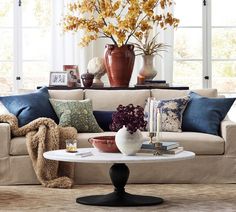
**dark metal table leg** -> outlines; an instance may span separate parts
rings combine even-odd
[[[111,180],[114,186],[115,187],[113,192],[105,195],[96,195],[81,197],[77,198],[76,201],[78,203],[87,205],[108,206],[144,206],[161,204],[163,201],[163,199],[158,197],[149,196],[137,195],[130,194],[126,192],[125,191],[125,186],[127,182],[129,175],[129,168],[124,164],[113,164],[109,171]]]

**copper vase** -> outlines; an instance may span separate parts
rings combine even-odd
[[[132,73],[135,59],[134,49],[134,45],[124,45],[120,47],[118,47],[115,45],[110,44],[105,46],[104,61],[106,68],[111,88],[112,87],[128,87]]]

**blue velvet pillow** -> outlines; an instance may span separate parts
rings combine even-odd
[[[235,100],[235,98],[211,98],[203,97],[191,91],[190,96],[190,100],[185,110],[183,115],[182,126],[182,130],[185,131],[199,132],[216,135],[219,135],[220,127],[220,122],[224,119],[231,107]]]
[[[58,118],[51,105],[49,99],[49,94],[47,88],[48,87],[43,87],[35,92],[27,94],[19,95],[6,96],[0,97],[0,100],[10,113],[14,114],[18,119],[18,122],[20,127],[25,125],[34,120],[40,117],[45,117],[53,119],[57,124],[59,122]]]
[[[93,111],[93,113],[95,117],[98,124],[103,131],[111,131],[109,127],[109,126],[112,122],[112,113],[113,115],[114,111]]]

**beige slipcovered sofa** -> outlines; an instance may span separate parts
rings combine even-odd
[[[129,183],[236,183],[236,123],[227,120],[221,122],[221,133],[222,137],[208,134],[192,132],[183,132],[179,133],[173,132],[163,132],[161,136],[163,140],[171,140],[178,141],[185,149],[196,153],[196,158],[188,160],[172,162],[143,164],[129,164],[130,172]],[[87,98],[92,99],[94,110],[113,111],[120,104],[132,104],[144,106],[146,98],[152,96],[158,99],[167,99],[184,96],[188,94],[190,90],[167,90],[163,89],[141,90],[97,90],[89,89],[87,90],[76,89],[72,90],[49,90],[50,96],[57,99],[66,99],[81,100]],[[0,123],[0,185],[19,184],[37,184],[39,183],[34,172],[27,150],[25,141],[25,137],[18,137],[12,138],[9,125],[5,123]],[[111,164],[101,164],[77,163],[75,167],[75,180],[76,184],[100,183],[110,183],[110,179],[108,173]],[[78,133],[79,148],[92,147],[88,142],[88,138],[103,135],[114,135],[114,132],[104,132],[102,133]],[[217,90],[213,89],[202,89],[200,90],[195,90],[198,94],[209,97],[217,97]]]

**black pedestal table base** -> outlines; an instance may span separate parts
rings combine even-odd
[[[76,201],[78,203],[87,205],[106,206],[145,206],[161,204],[163,201],[163,199],[158,197],[149,196],[137,195],[130,194],[126,192],[125,193],[125,188],[124,188],[127,182],[129,175],[129,168],[124,164],[120,164],[116,163],[118,164],[113,164],[109,171],[111,180],[115,188],[114,187],[114,192],[104,195],[96,195],[81,197],[77,198]]]

